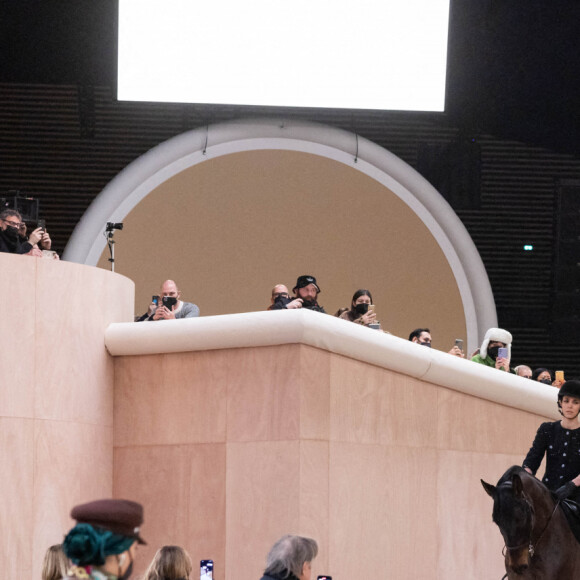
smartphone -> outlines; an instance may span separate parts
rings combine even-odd
[[[213,578],[213,560],[200,560],[200,580],[209,580]]]
[[[375,306],[374,304],[370,304],[369,303],[367,312],[370,313],[375,313]]]
[[[498,358],[502,358],[507,359],[508,357],[508,348],[506,347],[500,347],[498,350]]]
[[[463,350],[463,339],[455,339],[455,346],[459,348],[461,350]]]
[[[332,576],[320,575],[317,578],[317,580],[332,580]]]
[[[43,231],[46,231],[46,224],[45,220],[41,219],[39,219],[37,225],[38,228],[42,228]]]
[[[152,303],[153,303],[157,306],[159,302],[159,296],[157,295],[153,295],[152,298]]]
[[[562,370],[556,370],[555,373],[555,377],[556,381],[564,382],[565,381],[564,376],[564,371]]]

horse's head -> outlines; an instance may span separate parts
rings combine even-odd
[[[517,574],[522,574],[530,565],[530,553],[531,539],[534,522],[534,510],[530,498],[526,495],[522,481],[522,477],[530,477],[527,473],[519,468],[510,468],[499,481],[496,487],[481,480],[484,489],[494,500],[492,520],[497,524],[504,539],[506,548],[506,565]]]

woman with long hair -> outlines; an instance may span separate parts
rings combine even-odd
[[[158,550],[143,577],[143,580],[189,580],[193,568],[191,559],[186,550],[178,546],[169,545],[163,547]]]
[[[58,544],[49,547],[45,554],[42,570],[42,580],[60,580],[66,577],[70,563],[62,549],[62,544]]]
[[[359,289],[354,294],[351,301],[350,309],[342,309],[335,314],[340,318],[366,326],[373,324],[376,324],[376,315],[374,311],[369,310],[369,306],[373,304],[372,296],[369,290],[363,289]]]

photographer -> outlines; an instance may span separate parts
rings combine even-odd
[[[168,320],[198,317],[200,313],[199,307],[192,303],[180,301],[181,292],[177,287],[175,282],[171,280],[167,280],[162,284],[160,295],[154,296],[147,312],[135,321]]]
[[[43,227],[37,227],[29,236],[27,240],[25,236],[26,227],[19,212],[9,209],[0,212],[0,252],[20,254],[42,255],[39,251],[38,254],[33,253],[35,249],[38,250],[37,246],[45,250],[50,250],[51,246],[51,241],[49,236],[46,232]]]
[[[283,292],[275,299],[269,310],[293,309],[300,308],[304,308],[318,312],[325,313],[324,308],[318,304],[317,299],[320,289],[317,284],[315,277],[308,275],[298,277],[296,285],[293,290],[295,296],[292,298],[288,297],[287,288],[285,297]]]
[[[272,290],[271,304],[268,308],[268,310],[275,310],[284,308],[289,309],[293,309],[302,307],[302,301],[298,299],[292,299],[289,294],[288,288],[282,284],[277,284]]]

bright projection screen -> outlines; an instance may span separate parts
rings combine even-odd
[[[119,0],[118,100],[139,101],[391,110],[444,111],[449,0],[294,0],[284,2],[273,0]]]

